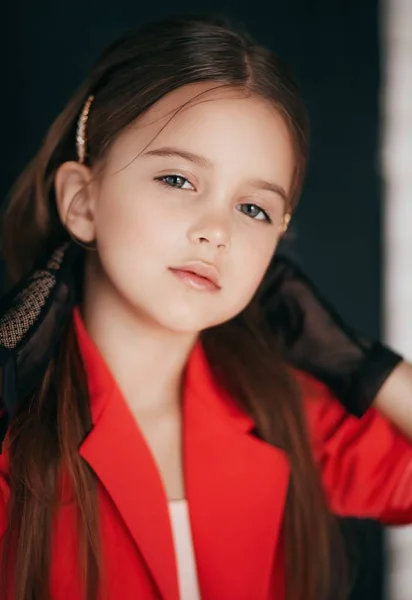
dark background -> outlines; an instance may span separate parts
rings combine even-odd
[[[378,1],[373,0],[206,0],[197,4],[183,0],[140,3],[135,0],[99,0],[44,1],[20,0],[8,4],[1,28],[6,45],[3,64],[3,97],[5,104],[2,121],[3,159],[0,177],[0,194],[3,199],[17,174],[34,153],[49,124],[62,108],[103,46],[124,30],[146,21],[172,14],[186,12],[219,12],[233,18],[263,43],[271,47],[291,63],[304,91],[312,122],[312,156],[305,191],[284,250],[296,258],[349,323],[368,335],[378,336],[380,332],[381,297],[380,262],[381,240],[381,183],[378,169],[379,147],[379,121],[380,51],[378,41]],[[358,582],[353,598],[357,600],[379,600],[383,597],[381,529],[377,524],[346,522],[345,529],[362,559],[359,569]]]

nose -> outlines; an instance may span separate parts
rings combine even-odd
[[[218,216],[216,215],[204,217],[196,223],[189,229],[188,236],[191,243],[196,244],[202,244],[209,245],[219,250],[228,250],[230,246],[230,235],[228,219],[222,215]]]

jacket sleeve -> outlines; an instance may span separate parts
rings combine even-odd
[[[384,524],[399,525],[412,523],[412,442],[405,437],[381,415],[371,407],[362,418],[358,419],[346,413],[339,403],[324,385],[298,372],[297,377],[303,394],[304,407],[316,462],[319,466],[324,487],[331,510],[337,515],[376,519]]]

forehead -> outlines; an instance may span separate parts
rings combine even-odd
[[[184,150],[204,156],[211,164],[221,168],[230,168],[233,172],[245,170],[257,177],[277,176],[282,178],[282,184],[286,189],[290,188],[295,160],[291,135],[284,118],[274,105],[241,89],[225,86],[216,82],[208,82],[188,85],[167,94],[140,117],[119,137],[115,144],[118,156],[124,153],[132,159],[148,149],[155,149],[162,146],[177,146]]]

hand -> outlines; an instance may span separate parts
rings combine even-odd
[[[275,256],[258,296],[259,301],[271,330],[276,334],[282,354],[287,362],[293,366],[309,373],[328,386],[348,412],[360,416],[368,409],[383,384],[398,364],[402,361],[401,357],[378,342],[364,339],[351,330],[320,294],[313,284],[290,259]]]

